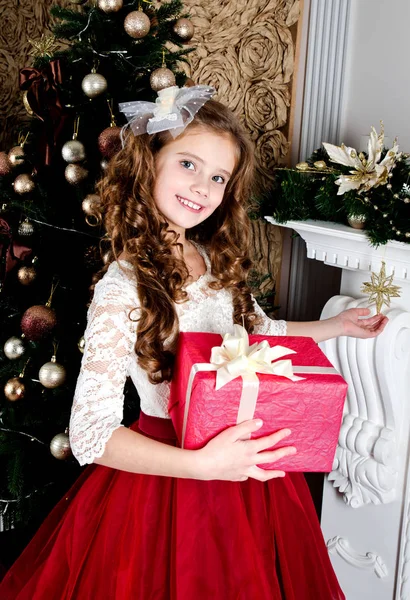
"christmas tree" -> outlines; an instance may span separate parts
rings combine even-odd
[[[24,528],[29,522],[35,527],[79,474],[81,469],[71,455],[67,429],[74,390],[80,363],[92,275],[103,266],[110,246],[93,214],[100,200],[94,188],[111,158],[121,147],[120,130],[126,119],[118,110],[118,103],[141,99],[153,101],[161,88],[187,83],[180,67],[190,50],[185,44],[193,36],[193,27],[179,0],[173,0],[154,9],[153,3],[116,0],[81,1],[75,0],[71,9],[53,5],[51,12],[53,19],[52,33],[32,42],[33,66],[21,69],[20,82],[24,104],[29,115],[16,132],[15,147],[0,152],[0,373],[2,391],[0,414],[0,513],[5,528]],[[126,396],[125,423],[138,415],[138,403],[131,389]]]

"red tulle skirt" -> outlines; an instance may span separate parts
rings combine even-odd
[[[90,465],[45,521],[33,539],[6,575],[0,586],[0,600],[281,600],[343,600],[344,596],[333,571],[310,494],[302,474],[295,473],[264,483],[250,479],[245,482],[201,481],[134,474],[96,465]],[[166,443],[176,443],[171,421],[141,415],[140,422],[132,428]]]

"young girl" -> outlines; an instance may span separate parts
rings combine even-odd
[[[270,320],[254,301],[245,280],[250,267],[246,207],[253,178],[253,148],[234,115],[222,105],[209,99],[213,91],[203,85],[192,88],[171,88],[158,95],[157,106],[135,102],[122,108],[131,120],[131,131],[126,131],[123,150],[114,158],[100,186],[101,212],[111,244],[111,258],[95,288],[89,312],[84,354],[73,405],[70,430],[73,453],[81,464],[92,463],[50,515],[0,585],[1,600],[340,600],[344,598],[332,568],[303,474],[264,470],[257,466],[296,452],[295,448],[277,448],[290,431],[284,430],[256,440],[248,437],[262,425],[255,419],[227,429],[198,451],[178,449],[167,405],[178,331],[229,332],[234,323],[244,324],[249,332],[271,335],[300,335],[313,337],[317,342],[340,335],[368,338],[378,335],[387,323],[384,317],[363,318],[368,309],[351,309],[323,322],[297,323]],[[123,387],[129,375],[141,397],[141,419],[130,428],[122,427]]]

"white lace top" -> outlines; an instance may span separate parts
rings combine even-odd
[[[94,297],[88,312],[88,324],[84,335],[85,345],[81,368],[76,387],[70,421],[70,440],[73,453],[81,465],[91,463],[103,454],[105,446],[113,431],[122,425],[125,377],[130,376],[140,396],[142,412],[149,415],[164,418],[170,418],[167,408],[170,384],[166,382],[156,385],[151,384],[145,371],[139,367],[134,350],[136,339],[136,323],[129,318],[130,311],[134,311],[131,316],[137,319],[139,302],[132,267],[125,261],[112,263],[104,276],[95,286]],[[216,291],[209,288],[208,283],[212,280],[210,261],[204,251],[200,249],[207,266],[206,273],[186,287],[189,300],[176,306],[181,331],[198,331],[225,334],[233,329],[233,306],[231,293],[224,289]],[[270,335],[286,335],[286,322],[270,320],[255,301],[255,310],[262,320],[255,333]]]

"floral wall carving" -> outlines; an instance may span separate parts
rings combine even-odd
[[[273,167],[287,160],[289,149],[289,115],[295,59],[295,40],[302,2],[298,0],[198,0],[183,0],[195,27],[195,34],[190,43],[197,49],[190,55],[190,67],[186,71],[196,83],[212,85],[217,89],[217,98],[227,105],[239,116],[255,143],[257,159],[261,168],[262,183],[268,186],[273,176]],[[257,220],[253,225],[253,259],[260,277],[270,273],[271,279],[262,283],[261,292],[267,291],[278,278],[280,270],[282,242],[280,229]]]

